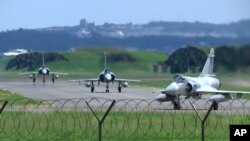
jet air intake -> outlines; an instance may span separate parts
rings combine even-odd
[[[55,78],[59,78],[59,75],[55,75],[54,74]]]
[[[30,75],[29,76],[30,79],[34,78],[34,74],[32,74]]]
[[[209,100],[214,101],[216,101],[218,103],[219,102],[223,102],[227,100],[225,95],[219,94],[218,94],[211,96],[209,99]]]
[[[196,90],[197,88],[197,84],[190,82],[189,81],[186,85],[186,89],[185,87],[186,91],[186,92],[190,93]]]
[[[86,87],[91,87],[91,82],[90,81],[86,81],[85,84]]]
[[[155,100],[159,101],[157,102],[162,102],[173,101],[175,98],[175,96],[167,95],[163,93],[159,93],[156,97]]]
[[[122,81],[122,85],[124,88],[128,87],[128,82],[124,81],[123,83]]]

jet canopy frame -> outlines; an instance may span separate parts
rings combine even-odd
[[[173,77],[173,82],[180,83],[185,83],[186,81],[186,79],[181,75],[178,74]]]

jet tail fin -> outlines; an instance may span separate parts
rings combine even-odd
[[[106,52],[104,52],[104,64],[105,70],[107,67],[106,56]]]
[[[44,59],[44,53],[42,53],[42,65],[45,66]]]
[[[213,47],[210,51],[210,52],[208,56],[206,62],[200,75],[199,76],[199,77],[210,76],[214,76],[213,72],[214,60],[215,55],[214,54],[214,50]]]

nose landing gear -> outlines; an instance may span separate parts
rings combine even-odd
[[[178,96],[172,101],[173,105],[173,108],[176,110],[180,110],[181,108],[180,97]]]
[[[107,82],[106,87],[106,93],[109,93],[109,86]]]
[[[43,75],[43,83],[45,83],[45,75]]]

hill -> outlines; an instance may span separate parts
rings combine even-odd
[[[153,65],[157,64],[161,62],[166,59],[167,59],[168,55],[164,53],[157,51],[128,51],[122,48],[116,47],[78,47],[73,51],[59,52],[59,56],[62,56],[63,59],[50,62],[45,62],[46,65],[53,71],[65,72],[69,73],[69,77],[76,76],[95,77],[103,70],[104,66],[104,57],[103,52],[106,51],[107,53],[107,65],[117,76],[122,77],[135,77],[154,76],[153,69]],[[0,73],[2,76],[7,75],[7,76],[15,74],[17,77],[18,73],[26,71],[30,69],[28,66],[23,68],[19,70],[12,69],[8,71],[3,70],[8,63],[8,61],[6,61],[14,58],[2,58],[2,63],[1,68],[2,72]],[[40,65],[34,65],[38,66],[31,71],[36,71]],[[38,59],[37,62],[41,64],[41,60]],[[21,58],[17,56],[16,58]]]
[[[82,46],[118,46],[126,48],[147,49],[151,49],[167,52],[172,52],[181,47],[188,45],[220,45],[243,44],[249,43],[250,35],[250,20],[243,20],[238,22],[226,24],[215,24],[196,22],[192,23],[186,22],[168,22],[162,21],[156,22],[152,22],[145,24],[120,24],[106,23],[102,25],[96,25],[92,23],[83,22],[86,24],[69,27],[52,27],[40,29],[22,29],[0,32],[0,52],[4,52],[11,49],[22,48],[35,51],[65,51],[69,50],[73,47],[81,45]],[[87,26],[83,25],[87,24]]]
[[[105,50],[107,53],[107,64],[110,69],[115,73],[117,77],[122,78],[135,78],[142,79],[144,83],[137,84],[135,85],[140,85],[154,87],[164,88],[171,80],[174,74],[168,72],[164,73],[153,73],[153,66],[161,64],[169,58],[167,54],[162,52],[156,51],[147,51],[143,50],[133,51],[129,51],[122,48],[116,47],[79,47],[72,51],[62,52],[58,52],[58,54],[67,60],[57,60],[44,63],[53,71],[66,72],[70,74],[62,77],[79,78],[90,78],[95,77],[102,71],[104,66],[103,53]],[[223,82],[222,89],[237,90],[249,90],[250,75],[249,65],[244,66],[246,67],[241,67],[234,71],[233,72],[229,70],[225,66],[221,68],[217,69],[216,74],[221,80]],[[5,68],[8,63],[14,57],[1,57],[0,62],[0,79],[10,78],[17,79],[22,78],[26,78],[25,76],[19,75],[19,73],[27,71],[28,67],[19,70],[11,69],[6,72]],[[198,76],[199,72],[196,71],[195,73],[187,72],[183,75]],[[206,51],[206,50],[210,50],[211,47],[195,47],[197,48],[201,48]],[[40,65],[41,62],[39,58],[38,61],[38,67],[33,69],[36,71]],[[116,60],[117,54],[123,56]],[[220,48],[217,48],[223,50],[224,46]],[[245,51],[247,56],[249,51]],[[230,58],[230,51],[228,55],[229,56],[225,55]],[[220,57],[218,53],[216,57]],[[150,79],[143,79],[145,78],[152,78]]]
[[[194,72],[197,67],[197,70],[195,71],[199,72],[201,71],[203,67],[207,57],[207,54],[206,54],[201,50],[196,47],[188,46],[190,47],[182,48],[177,50],[172,54],[170,55],[168,59],[164,62],[166,65],[171,67],[171,70],[169,70],[173,73],[183,73],[191,70],[192,68]]]
[[[48,63],[48,66],[53,66],[54,69],[62,71],[66,70],[70,70],[72,75],[95,76],[98,74],[103,70],[104,66],[104,56],[103,52],[106,51],[107,53],[107,65],[115,74],[119,76],[134,77],[138,77],[150,75],[151,77],[153,74],[152,69],[153,65],[158,63],[167,58],[167,54],[161,52],[155,51],[127,51],[121,48],[116,48],[108,47],[104,48],[96,47],[88,47],[86,48],[78,48],[73,52],[66,52],[62,53],[68,60],[67,62],[63,61],[57,61],[53,63]],[[134,59],[121,58],[123,59],[114,61],[113,59],[118,53],[122,56],[129,56]]]
[[[41,66],[43,61],[43,55],[44,57],[44,62],[50,62],[60,60],[67,61],[67,59],[63,56],[57,53],[46,53],[42,54],[42,53],[35,52],[33,53],[27,53],[18,55],[10,60],[7,65],[6,64],[5,70],[15,69],[17,70],[24,69],[28,69],[26,70],[31,71],[35,69],[36,68]]]

